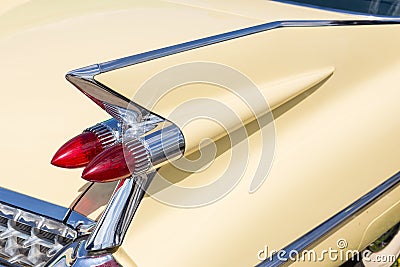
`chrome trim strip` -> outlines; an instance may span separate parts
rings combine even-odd
[[[72,210],[70,210],[70,214],[68,216],[64,221],[65,224],[77,230],[80,234],[80,235],[84,235],[88,231],[93,228],[93,227],[96,223],[96,222],[77,212]]]
[[[103,109],[107,111],[107,107],[110,105],[125,108],[129,107],[131,110],[134,109],[134,113],[138,115],[137,120],[139,123],[143,117],[150,116],[151,112],[137,104],[132,102],[125,97],[102,84],[98,82],[94,79],[94,76],[90,77],[85,76],[87,74],[82,74],[84,76],[80,76],[81,74],[76,74],[75,72],[71,72],[66,75],[66,79],[70,82],[93,101]],[[122,123],[121,118],[113,117]],[[98,72],[95,73],[100,74],[100,70],[96,64]],[[90,68],[94,68],[92,65]],[[115,114],[111,114],[115,116]]]
[[[297,27],[311,27],[334,26],[354,26],[371,25],[394,24],[400,24],[400,19],[394,19],[390,20],[343,20],[339,21],[333,20],[304,20],[280,21],[270,22],[237,30],[191,41],[151,51],[114,60],[98,64],[100,73],[102,73],[129,66],[141,63],[163,57],[191,50],[231,40],[266,31],[280,28]]]
[[[105,210],[92,233],[89,237],[86,244],[86,250],[91,251],[96,251],[108,249],[113,249],[122,245],[126,233],[137,209],[145,193],[145,188],[149,183],[152,177],[152,174],[145,174],[120,181],[117,186]]]
[[[94,222],[86,217],[78,213],[67,208],[22,194],[0,187],[0,203],[10,206],[32,213],[51,219],[64,223],[72,228],[76,229],[84,225],[92,225]]]
[[[42,216],[59,221],[63,221],[68,212],[68,209],[54,204],[25,195],[0,187],[0,202],[29,212],[35,213]]]
[[[285,4],[294,5],[309,8],[323,10],[325,11],[351,15],[362,16],[369,18],[380,19],[387,19],[400,18],[400,17],[392,16],[387,16],[374,14],[358,12],[354,11],[337,9],[336,8],[332,8],[320,6],[306,3],[302,3],[289,0],[270,0],[272,1]]]
[[[105,62],[74,70],[68,73],[67,76],[75,76],[88,79],[92,78],[96,75],[117,69],[141,63],[163,57],[203,47],[254,34],[274,29],[292,27],[312,27],[335,26],[352,26],[375,25],[398,24],[400,23],[400,19],[390,18],[385,20],[383,16],[381,20],[294,20],[270,22],[233,31],[199,39],[158,49],[150,51]]]
[[[66,79],[70,82],[102,108],[106,109],[104,103],[126,108],[130,103],[130,108],[142,116],[148,116],[151,112],[137,104],[132,102],[127,98],[104,85],[94,79],[96,75],[137,64],[191,50],[223,42],[279,28],[296,27],[312,27],[335,26],[352,26],[375,25],[400,24],[400,19],[392,19],[385,20],[314,20],[294,20],[270,22],[254,26],[228,32],[187,42],[158,49],[109,61],[102,63],[92,65],[71,71],[66,74]]]
[[[281,250],[286,252],[285,256],[291,251],[296,251],[300,253],[304,250],[309,248],[331,233],[352,218],[352,217],[361,212],[370,206],[383,196],[400,184],[400,171],[393,176],[359,199],[323,223],[307,233]],[[280,260],[275,253],[274,255],[257,265],[255,267],[273,267],[284,266],[290,263],[290,261],[281,261],[282,254]]]
[[[68,246],[63,249],[58,255],[56,255],[52,261],[45,266],[50,267],[87,267],[100,266],[119,267],[122,266],[118,264],[110,252],[105,252],[98,254],[93,255],[88,252],[85,248],[86,244],[86,240],[82,239],[74,242]]]

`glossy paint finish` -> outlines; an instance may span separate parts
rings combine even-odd
[[[0,52],[3,63],[1,67],[3,95],[4,99],[0,108],[0,112],[4,117],[4,123],[0,130],[1,140],[14,140],[14,142],[1,142],[0,150],[7,154],[7,163],[2,166],[1,186],[16,191],[63,206],[68,207],[86,182],[80,178],[81,170],[63,170],[50,165],[50,160],[58,148],[69,139],[93,124],[111,117],[74,89],[64,78],[67,72],[76,68],[170,45],[253,25],[257,21],[230,15],[219,15],[219,12],[211,12],[158,1],[122,1],[117,4],[113,1],[89,1],[84,3],[64,1],[56,2],[46,1],[8,1],[0,6],[0,24],[5,26],[0,28]],[[116,31],[119,25],[131,25],[148,24],[157,26],[161,31],[154,40],[148,40],[148,31],[142,31],[138,36],[136,27]],[[177,18],[183,19],[190,18],[190,22],[184,25],[177,21],[166,21],[161,29],[155,19],[171,10]],[[43,190],[43,184],[60,184],[50,190]],[[181,28],[172,36],[166,29]],[[187,28],[197,28],[196,32],[183,30]],[[30,132],[27,137],[27,129],[36,129]],[[150,42],[140,42],[136,40],[147,40]],[[21,160],[25,163],[21,169]]]
[[[333,74],[313,89],[273,110],[277,134],[276,153],[271,172],[263,186],[254,194],[248,194],[249,184],[259,163],[260,145],[260,133],[254,132],[249,138],[251,155],[247,171],[236,188],[223,199],[207,207],[185,210],[164,206],[149,198],[144,198],[125,240],[124,247],[132,250],[134,260],[139,266],[168,265],[180,265],[203,266],[212,262],[212,266],[245,266],[258,264],[257,252],[266,245],[271,249],[283,248],[324,222],[382,183],[399,170],[397,157],[394,148],[398,146],[398,119],[391,115],[399,113],[397,102],[398,90],[394,87],[400,70],[396,50],[400,40],[391,36],[400,30],[397,25],[351,25],[343,27],[317,27],[281,28],[203,47],[160,58],[97,75],[97,81],[145,107],[150,108],[133,97],[139,89],[149,78],[170,67],[190,62],[203,61],[225,64],[240,71],[254,81],[268,100],[274,98],[283,84],[288,84],[296,77],[303,77],[308,73],[328,73],[321,70],[334,69]],[[335,247],[335,242],[340,238],[346,238],[350,249],[358,249],[379,236],[378,231],[384,231],[400,218],[396,213],[399,190],[395,189],[321,243],[316,249],[321,250],[330,246]],[[215,87],[202,85],[181,86],[167,95],[151,110],[169,119],[173,110],[182,103],[202,97],[221,100],[222,91]],[[182,186],[190,187],[211,183],[229,164],[229,151],[220,154],[209,168],[200,173],[188,174],[172,166],[165,166],[160,169],[161,173]],[[191,126],[180,125],[189,147],[196,147],[198,136],[214,126],[200,122]],[[149,240],[157,240],[157,244],[167,244],[173,240],[174,248],[185,252],[178,259],[171,250],[164,246],[157,251],[158,258],[152,256]],[[321,263],[296,263],[300,266],[334,266],[338,263],[328,262]],[[382,212],[386,215],[369,231],[370,225]],[[217,144],[222,152],[228,141],[222,138]],[[225,240],[222,247],[209,246],[219,240]],[[189,114],[203,107],[197,106],[182,112]],[[195,1],[199,5],[214,6],[208,1]],[[239,113],[240,109],[235,109],[236,102],[225,102]],[[187,244],[195,244],[195,250],[187,250]],[[293,9],[307,12],[307,8],[297,6]],[[174,239],[174,234],[183,233],[182,239]],[[209,260],[193,263],[192,258]],[[259,8],[267,14],[270,10]]]
[[[304,250],[313,247],[323,238],[330,234],[330,233],[350,220],[353,216],[357,216],[362,210],[364,210],[370,206],[380,198],[389,192],[394,188],[399,185],[400,181],[400,172],[399,172],[371,191],[331,218],[289,245],[282,249],[288,256],[290,251],[296,251],[300,253]],[[288,257],[288,261],[283,261],[276,256],[278,255],[273,255],[269,258],[256,266],[259,267],[277,267],[291,262]]]
[[[281,28],[302,27],[300,28],[315,27],[374,26],[385,25],[393,25],[400,24],[400,19],[377,20],[323,20],[319,21],[315,20],[303,21],[277,21],[237,30],[184,43],[151,51],[85,67],[71,71],[66,76],[67,79],[86,95],[88,95],[94,102],[107,111],[103,103],[125,107],[139,113],[143,118],[151,113],[153,107],[145,106],[145,103],[130,101],[127,97],[116,92],[101,82],[104,75],[97,79],[95,77],[102,74],[138,64],[200,48],[242,38],[251,35]],[[277,108],[277,106],[287,102],[307,89],[327,78],[333,73],[334,67],[318,70],[321,72],[327,71],[326,75],[319,77],[308,86],[292,93],[287,94],[283,94],[283,98],[278,98],[278,101],[268,99],[272,108]],[[198,147],[199,142],[205,138],[221,136],[222,132],[204,132],[193,140],[190,134],[186,140],[186,150],[191,152]],[[250,113],[248,114],[241,114],[242,121],[247,123],[254,116]],[[258,117],[262,116],[265,109],[264,105],[259,112],[254,115]],[[160,111],[163,116],[167,116],[167,113],[172,111]],[[231,125],[227,128],[233,128],[237,125]],[[220,99],[221,102],[225,102],[225,99]]]
[[[372,19],[368,20],[365,19],[361,20],[331,20],[333,21],[326,20],[316,21],[318,20],[288,21],[276,21],[234,31],[208,37],[172,46],[135,55],[98,64],[98,72],[95,74],[99,74],[141,63],[163,57],[211,45],[254,34],[270,30],[282,28],[299,27],[348,26],[385,25],[400,24],[400,19],[391,18],[393,19],[381,20]],[[79,72],[84,71],[84,69],[79,69]],[[89,66],[90,72],[93,68]]]
[[[219,202],[197,209],[183,210],[163,205],[149,197],[145,197],[126,236],[121,255],[129,260],[126,266],[151,266],[245,266],[258,264],[256,252],[267,244],[274,249],[282,248],[317,226],[374,188],[398,170],[397,148],[399,132],[397,120],[392,114],[398,114],[398,93],[392,85],[396,83],[399,69],[396,57],[382,57],[383,52],[396,56],[398,48],[397,26],[382,26],[290,28],[268,31],[268,35],[257,34],[232,41],[221,43],[142,63],[96,78],[128,100],[141,83],[156,73],[175,64],[196,60],[207,60],[229,65],[238,69],[256,82],[268,97],[275,95],[276,81],[287,81],[298,75],[333,67],[335,72],[322,86],[307,98],[293,100],[274,111],[278,137],[276,158],[270,175],[265,183],[255,195],[248,194],[249,182],[258,163],[257,154],[261,152],[257,131],[249,137],[251,152],[248,171],[234,190]],[[1,107],[1,111],[8,115],[4,124],[18,130],[23,120],[27,129],[37,129],[30,135],[36,142],[26,142],[25,132],[15,131],[12,136],[19,141],[12,146],[2,143],[2,151],[8,151],[9,166],[4,166],[0,185],[66,206],[76,195],[83,182],[78,179],[80,172],[69,172],[51,169],[48,162],[58,146],[89,125],[105,119],[107,115],[77,92],[61,78],[67,71],[95,63],[137,54],[214,35],[276,21],[291,20],[358,20],[364,17],[318,10],[266,1],[255,1],[251,5],[246,1],[193,1],[184,0],[166,3],[153,1],[117,4],[111,1],[102,6],[94,2],[75,4],[66,1],[54,6],[50,0],[45,8],[34,2],[9,9],[2,7],[1,24],[11,26],[1,28],[0,52],[8,67],[2,70],[3,87],[13,89],[8,92],[9,99]],[[364,237],[360,232],[366,231],[377,216],[396,207],[392,200],[400,193],[396,188],[391,193],[339,230],[319,246],[333,245],[338,237],[347,237],[351,249],[376,238],[376,230]],[[164,166],[159,170],[179,184],[191,186],[209,182],[221,172],[229,159],[227,153],[222,153],[208,169],[198,174],[186,175],[170,166]],[[21,153],[13,154],[13,150],[24,152],[29,166],[16,177],[14,172],[18,167]],[[61,185],[50,192],[44,191],[41,183],[56,184]],[[157,113],[168,115],[168,107],[158,107]],[[200,93],[213,98],[213,90],[204,89]],[[10,140],[10,131],[0,131],[4,140]],[[173,98],[169,105],[178,105],[182,98]],[[36,121],[25,120],[27,115],[36,115]],[[6,112],[15,108],[16,102],[19,108],[17,113]],[[286,226],[294,217],[297,224]],[[234,58],[239,50],[243,58]],[[195,132],[187,131],[186,136],[193,136]],[[251,51],[263,51],[252,56]],[[31,150],[40,150],[40,154],[34,154]],[[222,241],[223,246],[211,246]],[[154,246],[159,247],[154,258]],[[186,92],[185,98],[195,97]],[[120,25],[133,25],[121,29]],[[46,102],[43,107],[36,104]],[[388,219],[384,217],[380,226]],[[332,266],[331,262],[321,266]],[[160,24],[160,18],[167,18]],[[264,59],[262,64],[256,59]]]

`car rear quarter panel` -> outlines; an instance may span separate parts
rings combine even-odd
[[[334,66],[334,74],[314,90],[281,106],[273,111],[277,133],[275,159],[269,175],[262,187],[255,193],[249,194],[249,184],[258,165],[261,149],[259,131],[248,138],[251,149],[249,164],[244,177],[235,189],[218,202],[197,209],[181,209],[164,205],[148,197],[143,201],[124,245],[139,266],[163,265],[198,266],[209,265],[211,261],[214,266],[243,266],[257,263],[257,252],[267,244],[272,250],[281,248],[321,223],[353,202],[391,176],[399,170],[397,150],[400,144],[398,137],[400,133],[397,79],[400,72],[400,61],[396,55],[400,41],[396,36],[400,29],[398,25],[292,28],[277,29],[132,66],[119,70],[99,75],[96,79],[133,100],[136,91],[149,77],[171,66],[194,61],[207,61],[225,64],[240,71],[254,81],[267,98],[274,94],[273,87],[267,86],[286,77]],[[336,237],[346,238],[350,249],[358,249],[378,236],[376,231],[365,231],[372,220],[398,201],[398,190],[392,192],[386,201],[370,209],[320,246],[333,245]],[[200,173],[187,175],[171,166],[163,166],[160,171],[172,180],[182,177],[186,177],[182,184],[191,186],[208,183],[222,174],[230,159],[228,151],[217,157],[211,166]],[[204,92],[209,92],[211,98],[219,99],[202,85],[182,86],[168,94],[151,110],[168,118],[173,108],[188,100],[203,96]],[[198,124],[181,126],[187,139],[198,134],[199,125],[204,132],[209,128],[206,121]],[[398,212],[394,218],[390,216],[380,221],[381,229],[389,227],[399,218]],[[336,264],[328,261],[324,266]]]

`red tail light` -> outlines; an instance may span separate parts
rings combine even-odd
[[[166,126],[154,131],[150,131],[140,137],[126,140],[121,144],[116,145],[103,151],[92,160],[83,171],[82,178],[94,182],[108,182],[121,179],[126,178],[133,174],[136,175],[147,171],[152,167],[157,166],[169,160],[178,158],[182,155],[183,149],[183,138],[178,128],[172,124]]]
[[[50,163],[56,166],[66,168],[76,168],[85,166],[99,153],[104,149],[98,137],[94,133],[90,132],[85,132],[73,138],[66,143],[57,151]]]
[[[124,178],[129,176],[130,172],[125,159],[122,144],[118,144],[104,151],[95,157],[84,170],[81,177],[89,181],[102,182],[106,182],[110,181]]]
[[[89,181],[96,182],[108,182],[129,177],[133,173],[138,173],[148,169],[150,164],[150,160],[146,149],[140,141],[134,140],[127,145],[119,144],[112,147],[102,152],[93,159],[83,171],[82,178]]]
[[[115,130],[118,126],[118,122],[113,119],[106,121],[89,128],[79,135],[73,138],[66,143],[57,151],[52,160],[51,163],[56,166],[66,168],[77,168],[86,166],[92,159],[106,148],[109,147],[117,142],[117,130]]]
[[[182,156],[184,147],[184,140],[179,128],[170,122],[161,119],[155,115],[151,115],[139,122],[122,123],[120,121],[124,119],[128,112],[120,108],[116,108],[119,114],[114,114],[120,120],[112,119],[99,123],[94,126],[87,129],[81,134],[69,141],[58,150],[51,162],[54,165],[59,167],[70,168],[86,167],[81,177],[89,181],[98,182],[108,182],[126,178],[132,175],[142,174],[151,168]]]

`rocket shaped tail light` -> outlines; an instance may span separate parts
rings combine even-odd
[[[183,153],[184,142],[183,137],[180,131],[175,125],[168,122],[163,122],[154,126],[155,128],[138,137],[125,139],[119,144],[105,150],[96,156],[87,166],[84,170],[82,176],[85,180],[96,182],[108,182],[121,179],[126,178],[133,174],[138,175],[146,172],[152,168],[157,166],[169,160],[179,158]]]
[[[134,174],[142,174],[159,165],[169,160],[176,159],[183,155],[184,143],[183,135],[177,126],[170,122],[151,114],[147,118],[140,122],[131,122],[128,117],[132,115],[129,110],[125,110],[119,107],[113,107],[113,112],[114,116],[118,111],[118,119],[124,119],[123,123],[115,119],[99,123],[94,126],[87,129],[81,134],[73,138],[63,145],[56,153],[51,162],[55,166],[66,168],[73,168],[86,167],[83,172],[82,177],[86,180],[94,182],[109,182],[126,178]]]
[[[90,132],[83,132],[83,133],[73,138],[63,145],[56,153],[51,161],[53,165],[64,168],[76,168],[86,166],[90,161],[92,159],[103,150],[103,146],[99,138],[94,133]]]
[[[171,160],[175,160],[183,155],[185,147],[184,137],[180,129],[173,123],[155,114],[141,105],[131,101],[111,88],[95,79],[97,75],[152,59],[145,52],[141,58],[135,56],[93,65],[72,71],[66,74],[66,79],[71,83],[87,97],[114,118],[85,130],[83,134],[67,143],[57,152],[52,161],[53,165],[70,168],[86,166],[82,175],[84,179],[95,182],[107,182],[120,180],[106,208],[89,237],[85,246],[85,250],[98,252],[119,247],[122,243],[137,208],[144,195],[145,189],[150,183],[152,178],[149,172]],[[96,126],[105,131],[95,131]],[[131,176],[133,179],[123,179]],[[108,267],[113,264],[105,263]]]
[[[86,166],[96,155],[111,146],[115,145],[118,141],[119,132],[118,131],[118,122],[114,119],[110,119],[110,120],[96,124],[96,125],[88,128],[84,132],[65,143],[56,153],[51,161],[53,165],[64,168],[77,168]]]
[[[80,135],[72,139],[59,149],[53,158],[52,164],[60,167],[69,168],[85,167],[82,176],[86,180],[98,182],[107,182],[122,179],[134,175],[145,173],[167,161],[176,159],[182,156],[184,151],[184,138],[179,128],[171,122],[153,113],[149,110],[129,100],[105,85],[94,79],[96,75],[122,67],[114,61],[97,64],[69,72],[65,77],[69,81],[90,99],[114,118],[101,123],[87,129]]]

